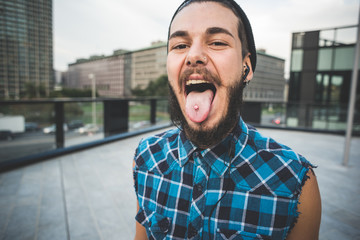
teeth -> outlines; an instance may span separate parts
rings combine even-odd
[[[187,86],[196,84],[209,83],[208,81],[204,80],[188,80],[186,83]]]

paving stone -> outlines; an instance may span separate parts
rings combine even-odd
[[[38,213],[38,206],[20,206],[13,209],[12,214],[4,232],[3,233],[3,239],[20,239],[18,240],[25,239],[34,239],[36,232],[36,225]]]
[[[66,221],[65,210],[63,205],[55,204],[51,206],[41,206],[40,211],[39,221],[38,223],[39,227],[41,227],[46,226],[50,224],[55,225],[59,224],[65,226]]]
[[[135,149],[141,138],[152,134],[151,133],[108,144],[56,158],[48,161],[0,174],[0,239],[67,239],[69,234],[70,240],[92,240],[133,239],[135,230],[136,199],[133,186],[132,171],[132,163]],[[320,231],[320,240],[347,239],[360,239],[360,232],[358,226],[360,219],[360,137],[353,137],[352,143],[349,166],[342,166],[344,136],[266,129],[260,129],[263,135],[272,137],[276,140],[292,148],[303,155],[318,167],[315,171],[318,181],[322,198],[322,221]]]
[[[109,208],[107,209],[99,210],[95,211],[95,218],[101,232],[102,238],[108,240],[129,239],[129,236],[133,235],[133,226],[129,227],[127,223],[130,222],[123,219],[122,216],[124,213],[119,211],[118,209]]]
[[[68,213],[71,212],[83,211],[88,210],[88,205],[86,197],[84,192],[82,188],[70,188],[72,189],[68,189],[65,193],[65,198],[67,211]]]
[[[65,223],[63,220],[62,222],[52,223],[40,226],[37,233],[37,240],[62,240],[67,239],[67,233]]]
[[[76,211],[72,211],[68,212],[68,219],[70,238],[73,239],[101,239],[95,222],[91,214],[90,210],[86,209],[82,209],[84,210]]]

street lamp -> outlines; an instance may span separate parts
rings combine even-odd
[[[95,126],[96,124],[96,101],[95,103],[96,97],[96,79],[94,74],[90,73],[88,76],[89,78],[92,82],[92,100],[93,98],[92,105],[92,122]]]
[[[350,91],[350,95],[348,109],[347,122],[347,126],[345,138],[345,147],[344,151],[343,164],[344,166],[348,166],[350,155],[351,140],[353,129],[353,122],[355,113],[356,99],[356,93],[358,77],[359,64],[360,52],[360,8],[359,11],[358,17],[357,34],[357,40],[355,48],[355,53],[354,64],[352,73],[352,77]]]

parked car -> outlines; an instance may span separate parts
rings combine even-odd
[[[80,120],[73,120],[69,122],[68,125],[69,130],[72,130],[77,129],[84,126],[83,122]]]
[[[56,132],[56,126],[54,123],[53,125],[43,128],[43,133],[48,134],[52,134]],[[68,127],[67,124],[64,124],[63,127],[64,132],[68,131]]]
[[[25,131],[28,132],[34,132],[40,130],[40,129],[37,123],[31,122],[25,122]]]
[[[90,133],[95,133],[99,131],[99,127],[95,124],[87,124],[83,127],[81,127],[77,129],[77,132],[81,134]]]

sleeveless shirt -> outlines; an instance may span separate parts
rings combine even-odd
[[[232,133],[214,147],[207,149],[199,149],[187,139],[184,132],[180,129],[174,129],[148,138],[141,141],[136,151],[134,172],[135,189],[140,209],[136,216],[136,220],[145,227],[149,239],[285,239],[298,216],[297,208],[299,196],[303,185],[307,178],[306,174],[313,166],[302,156],[296,153],[288,147],[262,135],[254,128],[246,124],[241,118]]]

